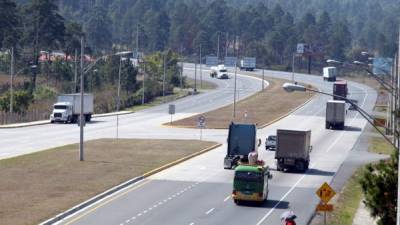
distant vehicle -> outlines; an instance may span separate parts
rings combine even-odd
[[[53,111],[50,117],[50,122],[52,123],[56,122],[73,123],[77,122],[79,118],[80,112],[80,94],[78,93],[76,94],[66,94],[58,96],[57,101],[53,106]],[[90,122],[93,112],[93,94],[84,94],[84,105],[83,110],[85,121]]]
[[[301,172],[305,172],[308,169],[310,160],[310,152],[312,148],[311,143],[311,130],[291,130],[277,129],[277,146],[275,154],[275,158],[277,161],[277,171],[284,171],[293,169]]]
[[[254,71],[254,70],[256,66],[256,58],[252,57],[244,57],[240,62],[240,70],[250,71]]]
[[[232,198],[236,204],[240,204],[244,201],[259,202],[261,203],[267,200],[268,195],[269,191],[269,180],[272,176],[268,167],[265,167],[263,161],[259,161],[254,164],[240,164],[235,170],[233,185]]]
[[[276,135],[269,135],[266,139],[265,146],[267,151],[268,150],[275,150],[276,148]]]
[[[343,130],[345,126],[346,109],[346,105],[345,101],[339,100],[329,100],[326,105],[326,121],[325,125],[326,129],[336,129]]]
[[[335,67],[324,67],[323,70],[323,79],[329,81],[336,81],[337,72],[337,68]]]
[[[335,81],[333,85],[333,95],[336,95],[332,98],[335,100],[343,100],[343,98],[347,98],[348,91],[347,82],[345,80],[341,80],[339,81]]]
[[[227,142],[228,142],[227,149],[227,153],[224,159],[224,169],[231,169],[235,168],[238,164],[239,160],[246,162],[248,161],[248,154],[253,151],[256,151],[260,144],[261,140],[257,140],[256,132],[257,134],[257,129],[255,124],[236,124],[232,122],[229,127],[229,132]]]
[[[219,66],[215,66],[211,67],[211,69],[210,76],[214,78],[214,77],[220,79],[228,79],[229,77],[228,72],[224,65],[217,65]]]

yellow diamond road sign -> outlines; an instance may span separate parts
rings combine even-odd
[[[332,198],[336,194],[334,190],[325,182],[317,191],[316,193],[319,197],[324,203],[328,203]]]

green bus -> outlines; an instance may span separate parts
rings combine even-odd
[[[235,168],[235,173],[234,177],[233,186],[232,198],[236,204],[240,204],[242,201],[263,202],[267,199],[269,189],[268,184],[268,180],[272,178],[269,168],[259,165],[240,165]]]

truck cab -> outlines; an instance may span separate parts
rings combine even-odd
[[[53,110],[50,116],[50,121],[51,123],[58,122],[72,122],[72,116],[71,118],[72,112],[72,105],[68,102],[57,102],[57,103],[53,105]]]
[[[220,79],[227,79],[229,78],[227,69],[226,69],[224,65],[219,65],[217,66],[211,67],[211,71],[210,76],[213,77]]]
[[[240,204],[243,201],[253,202],[257,202],[262,203],[267,199],[269,190],[269,185],[268,181],[272,178],[269,168],[261,164],[249,165],[251,164],[240,164],[235,170],[233,185],[232,198],[236,204]]]

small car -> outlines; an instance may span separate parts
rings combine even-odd
[[[269,135],[266,139],[265,146],[267,151],[268,150],[275,150],[276,148],[276,135]]]

